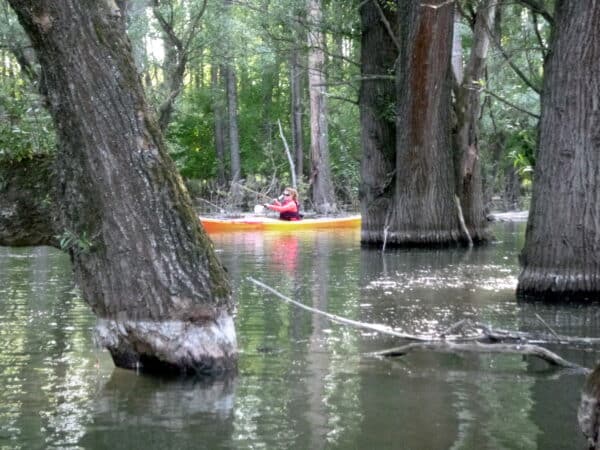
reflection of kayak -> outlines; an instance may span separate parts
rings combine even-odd
[[[204,217],[199,218],[205,230],[210,233],[223,232],[229,232],[253,230],[276,231],[312,230],[321,229],[354,228],[360,227],[361,219],[360,215],[351,215],[353,216],[330,218],[325,218],[303,219],[299,221],[287,221],[271,218],[255,216],[247,216],[239,218],[224,219]]]

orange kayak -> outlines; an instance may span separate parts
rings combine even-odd
[[[209,233],[245,231],[285,231],[308,230],[348,228],[356,228],[360,227],[361,221],[361,215],[355,215],[343,217],[325,218],[303,219],[299,221],[287,221],[265,217],[248,215],[240,218],[218,218],[200,217],[200,220],[205,230]]]

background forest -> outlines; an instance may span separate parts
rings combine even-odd
[[[252,190],[274,196],[283,185],[291,184],[295,169],[304,209],[310,209],[312,177],[308,73],[309,35],[317,29],[324,35],[325,62],[321,80],[327,100],[327,142],[336,203],[344,210],[358,211],[361,149],[359,106],[361,79],[361,56],[360,1],[323,1],[320,21],[307,16],[305,0],[132,0],[125,3],[126,19],[137,66],[149,101],[155,106],[170,152],[200,210],[214,213],[225,206],[246,209],[258,200]],[[550,30],[550,1],[499,1],[489,32],[489,51],[484,72],[474,88],[481,92],[481,109],[478,115],[478,144],[480,151],[485,204],[488,210],[509,210],[527,207],[536,144],[543,66]],[[40,154],[52,154],[56,143],[51,119],[38,92],[45,89],[31,46],[6,1],[1,3],[0,33],[0,157],[3,162],[29,159]],[[465,65],[474,40],[476,14],[485,2],[470,0],[458,2],[452,60]],[[393,116],[393,103],[388,112]]]

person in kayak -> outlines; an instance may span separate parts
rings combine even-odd
[[[298,194],[296,190],[292,188],[286,188],[280,200],[276,199],[271,203],[267,204],[264,204],[265,208],[275,211],[280,212],[279,219],[282,220],[295,221],[300,220],[302,216],[299,214]]]

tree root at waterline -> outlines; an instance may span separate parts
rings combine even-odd
[[[541,321],[551,331],[547,335],[497,329],[467,319],[457,322],[439,334],[410,334],[401,332],[385,325],[360,322],[325,312],[303,304],[283,295],[273,288],[249,276],[248,280],[257,286],[273,294],[278,298],[297,307],[325,317],[334,322],[357,328],[365,329],[392,336],[410,342],[404,345],[393,348],[370,353],[369,356],[382,357],[393,357],[402,356],[415,351],[431,351],[443,353],[492,353],[515,354],[536,357],[543,360],[552,366],[580,371],[588,374],[589,369],[564,359],[555,353],[540,345],[543,344],[570,344],[577,343],[590,345],[600,343],[600,339],[563,336],[556,334],[546,323]]]

